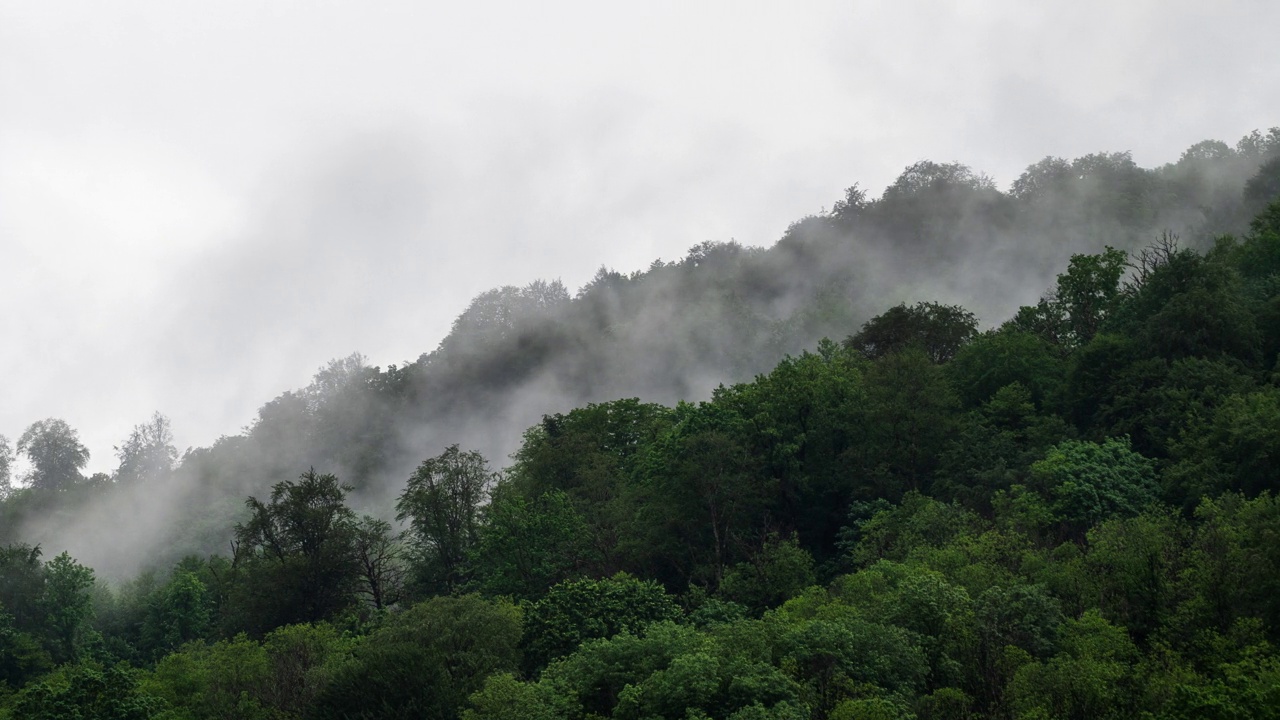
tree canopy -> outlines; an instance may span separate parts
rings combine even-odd
[[[0,452],[0,718],[366,718],[766,720],[1280,717],[1280,253],[1280,198],[1265,198],[1280,148],[1280,129],[1238,143],[1200,142],[1165,168],[1141,169],[1126,152],[1041,160],[1005,191],[963,164],[915,163],[878,199],[853,186],[833,211],[796,222],[773,249],[704,242],[682,259],[630,275],[604,270],[575,296],[558,282],[503,288],[478,296],[437,350],[403,366],[371,367],[359,353],[325,364],[308,386],[268,401],[244,433],[177,456],[168,419],[157,412],[117,447],[118,469],[84,479],[89,453],[64,420],[38,420]],[[949,267],[976,267],[994,295],[1025,286],[1028,253],[1055,258],[1039,299],[986,320],[955,302]],[[56,543],[71,537],[81,553],[128,532],[153,538],[107,549],[137,555],[134,574],[97,572]],[[1176,220],[1214,229],[1210,238],[1162,232]],[[728,378],[700,395],[690,377]]]

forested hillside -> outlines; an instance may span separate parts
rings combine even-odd
[[[1280,501],[1280,128],[1228,144],[1200,142],[1174,164],[1143,170],[1123,153],[1036,162],[1006,192],[964,165],[916,163],[876,200],[854,187],[827,212],[800,220],[769,250],[709,243],[630,276],[605,269],[572,297],[558,281],[494,290],[475,299],[437,349],[405,365],[370,367],[357,355],[329,363],[308,387],[268,401],[245,433],[179,454],[159,413],[121,443],[116,473],[82,477],[88,454],[66,422],[42,419],[0,450],[0,717],[21,718],[793,718],[1280,718]],[[29,470],[15,479],[15,452]]]

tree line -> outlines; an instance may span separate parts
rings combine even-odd
[[[65,553],[45,561],[41,548],[15,539],[0,554],[0,717],[203,718],[806,718],[1263,718],[1280,716],[1280,566],[1276,452],[1280,444],[1280,212],[1280,201],[1264,207],[1243,232],[1192,250],[1169,234],[1132,253],[1116,248],[1070,256],[1046,296],[986,332],[964,307],[938,302],[903,303],[881,313],[839,342],[822,341],[744,382],[720,386],[706,402],[663,404],[635,398],[589,403],[533,423],[501,472],[475,450],[455,444],[411,467],[384,516],[357,512],[353,484],[291,456],[292,475],[237,499],[224,551],[190,556],[122,583],[106,584]],[[3,501],[4,516],[59,511],[71,496],[171,480],[176,454],[159,415],[123,443],[116,476],[85,480],[74,432],[55,419],[33,424],[16,444],[31,466],[26,485]],[[272,419],[305,407],[323,428],[323,407],[369,396],[406,397],[412,378],[339,361],[308,390],[265,406],[254,435],[186,454],[182,466],[198,467],[230,446],[268,442]],[[855,193],[828,217],[830,222],[867,222]],[[351,463],[378,463],[370,444],[338,444]],[[1042,184],[1068,177],[1049,163]],[[938,189],[925,177],[902,192]]]

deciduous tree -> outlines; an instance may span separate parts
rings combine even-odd
[[[20,437],[17,444],[17,452],[27,456],[32,466],[27,481],[31,487],[43,490],[58,491],[68,490],[83,480],[82,471],[90,457],[88,449],[80,442],[78,433],[63,420],[51,418],[32,423]]]
[[[409,522],[409,533],[419,555],[422,582],[432,589],[456,587],[464,578],[468,553],[478,540],[480,525],[480,510],[488,490],[497,478],[481,454],[474,451],[462,452],[457,445],[452,445],[439,456],[424,461],[409,479],[407,486],[397,502],[397,520]]]

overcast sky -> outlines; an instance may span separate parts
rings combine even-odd
[[[1280,59],[1274,41],[1280,2],[1244,2],[786,2],[483,3],[271,1],[135,2],[0,0],[0,433],[14,440],[32,420],[59,416],[78,429],[93,455],[89,470],[113,470],[113,447],[156,409],[172,417],[179,446],[205,445],[250,423],[258,407],[284,390],[301,387],[326,360],[361,350],[374,364],[402,363],[434,348],[472,296],[493,286],[559,278],[574,290],[603,264],[626,272],[677,257],[704,239],[771,245],[792,221],[828,206],[856,181],[876,196],[906,165],[921,159],[965,162],[1007,186],[1025,166],[1045,156],[1128,150],[1145,167],[1175,160],[1185,147],[1209,137],[1233,143],[1248,130],[1280,124]]]

